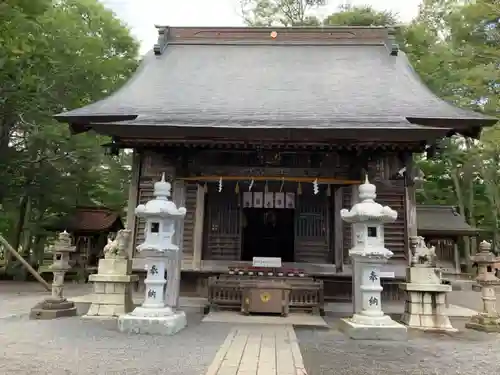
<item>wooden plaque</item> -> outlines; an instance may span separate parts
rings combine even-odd
[[[285,208],[285,194],[282,192],[278,192],[274,194],[274,207],[277,208]]]
[[[296,208],[295,207],[295,193],[293,193],[287,192],[285,198],[285,208],[292,209]]]
[[[265,208],[274,208],[274,193],[272,192],[266,192],[264,198],[264,200]]]
[[[264,203],[263,200],[263,193],[261,192],[256,192],[254,193],[253,194],[253,207],[256,208],[263,208]]]
[[[243,208],[252,208],[253,206],[253,196],[252,192],[244,192],[243,195]]]

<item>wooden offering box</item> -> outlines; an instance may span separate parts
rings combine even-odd
[[[286,302],[286,314],[289,310],[299,312],[310,312],[314,314],[322,314],[324,305],[323,288],[323,281],[312,278],[299,269],[248,267],[232,267],[227,274],[209,277],[208,286],[208,305],[206,311],[214,311],[222,309],[240,310],[245,313],[253,312],[284,313],[283,305],[279,305],[279,310],[273,303],[278,299]],[[261,298],[259,293],[268,290],[263,300],[272,299],[273,302],[251,302]],[[280,298],[274,293],[281,293]]]
[[[281,316],[287,316],[289,312],[289,300],[291,287],[288,283],[281,281],[265,281],[250,280],[241,282],[242,294],[243,294],[241,310],[244,314],[257,313],[270,313],[281,314]]]

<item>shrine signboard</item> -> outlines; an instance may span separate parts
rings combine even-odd
[[[282,266],[282,262],[281,258],[277,257],[253,257],[253,261],[252,265],[253,267],[266,268],[281,268]]]

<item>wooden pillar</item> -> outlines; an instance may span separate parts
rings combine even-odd
[[[411,266],[413,254],[412,247],[415,243],[412,244],[411,238],[416,238],[418,235],[416,201],[416,190],[414,182],[417,171],[413,159],[413,154],[405,161],[406,172],[405,173],[405,220],[405,230],[406,228],[405,244],[407,255],[408,265]]]
[[[174,243],[180,247],[176,258],[171,259],[170,261],[176,263],[168,268],[174,271],[167,274],[167,282],[176,286],[172,288],[172,295],[166,295],[167,305],[172,306],[176,308],[179,307],[179,303],[180,285],[182,265],[183,255],[183,244],[184,220],[179,220],[176,224],[175,228]],[[175,180],[173,183],[173,188],[172,199],[178,208],[181,207],[185,207],[185,199],[186,191],[184,181]]]
[[[194,222],[193,239],[193,253],[192,268],[195,270],[199,270],[201,267],[203,240],[204,216],[205,202],[205,190],[202,185],[198,184],[197,186],[196,205]]]
[[[361,283],[362,274],[358,263],[351,263],[352,271],[352,299],[353,313],[359,313],[362,309],[362,300],[361,291],[359,287]],[[349,209],[355,204],[359,202],[359,185],[351,185],[351,204]],[[351,246],[355,246],[357,242],[355,232],[352,228],[352,223],[351,226]]]
[[[334,262],[336,267],[336,271],[340,273],[343,271],[344,259],[344,250],[343,227],[343,222],[340,213],[342,206],[343,201],[344,187],[339,187],[335,189],[334,198]]]
[[[453,242],[454,257],[454,261],[455,269],[456,273],[461,273],[460,258],[460,257],[457,240],[459,239],[454,239]]]
[[[129,258],[132,258],[134,254],[134,246],[136,234],[135,233],[136,222],[135,209],[138,204],[138,198],[140,177],[141,165],[141,156],[136,149],[133,152],[132,159],[131,180],[130,180],[128,200],[126,221],[125,224],[126,228],[132,231],[131,239],[128,247],[127,252]]]
[[[409,238],[418,236],[417,221],[416,201],[415,186],[405,186],[405,196],[406,218],[406,228],[405,245],[407,250],[408,264],[411,265],[412,257],[413,256],[412,251],[410,244]]]
[[[346,207],[346,209],[351,209],[354,204],[358,203],[359,199],[359,185],[354,184],[350,186],[351,190],[351,202],[350,207]],[[351,227],[351,246],[353,246],[356,244],[356,240],[354,231],[353,231]]]

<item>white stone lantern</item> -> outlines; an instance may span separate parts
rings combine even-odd
[[[354,236],[354,246],[349,252],[353,266],[353,296],[354,314],[352,318],[342,319],[342,329],[354,339],[393,339],[406,337],[406,327],[395,322],[387,315],[383,313],[381,305],[381,293],[383,289],[381,285],[381,275],[380,270],[393,254],[389,249],[385,248],[384,237],[384,224],[394,222],[397,218],[397,212],[389,207],[375,202],[376,194],[376,187],[368,181],[367,176],[365,182],[359,186],[359,201],[350,210],[342,209],[340,213],[343,220],[352,224],[352,229]]]
[[[156,334],[174,334],[186,326],[186,317],[183,311],[174,311],[174,306],[168,306],[165,302],[165,262],[170,258],[175,258],[180,250],[178,246],[172,243],[175,231],[175,222],[184,218],[187,210],[183,207],[177,208],[174,202],[170,201],[171,191],[171,184],[166,181],[163,173],[161,181],[154,183],[154,199],[138,206],[135,211],[137,216],[145,220],[144,242],[136,247],[139,252],[147,252],[148,263],[146,267],[147,275],[145,281],[145,298],[143,304],[132,312],[119,318],[119,330],[128,332]],[[166,272],[175,272],[175,262],[169,262],[170,268]],[[176,285],[167,285],[167,295],[169,288],[176,288]]]

